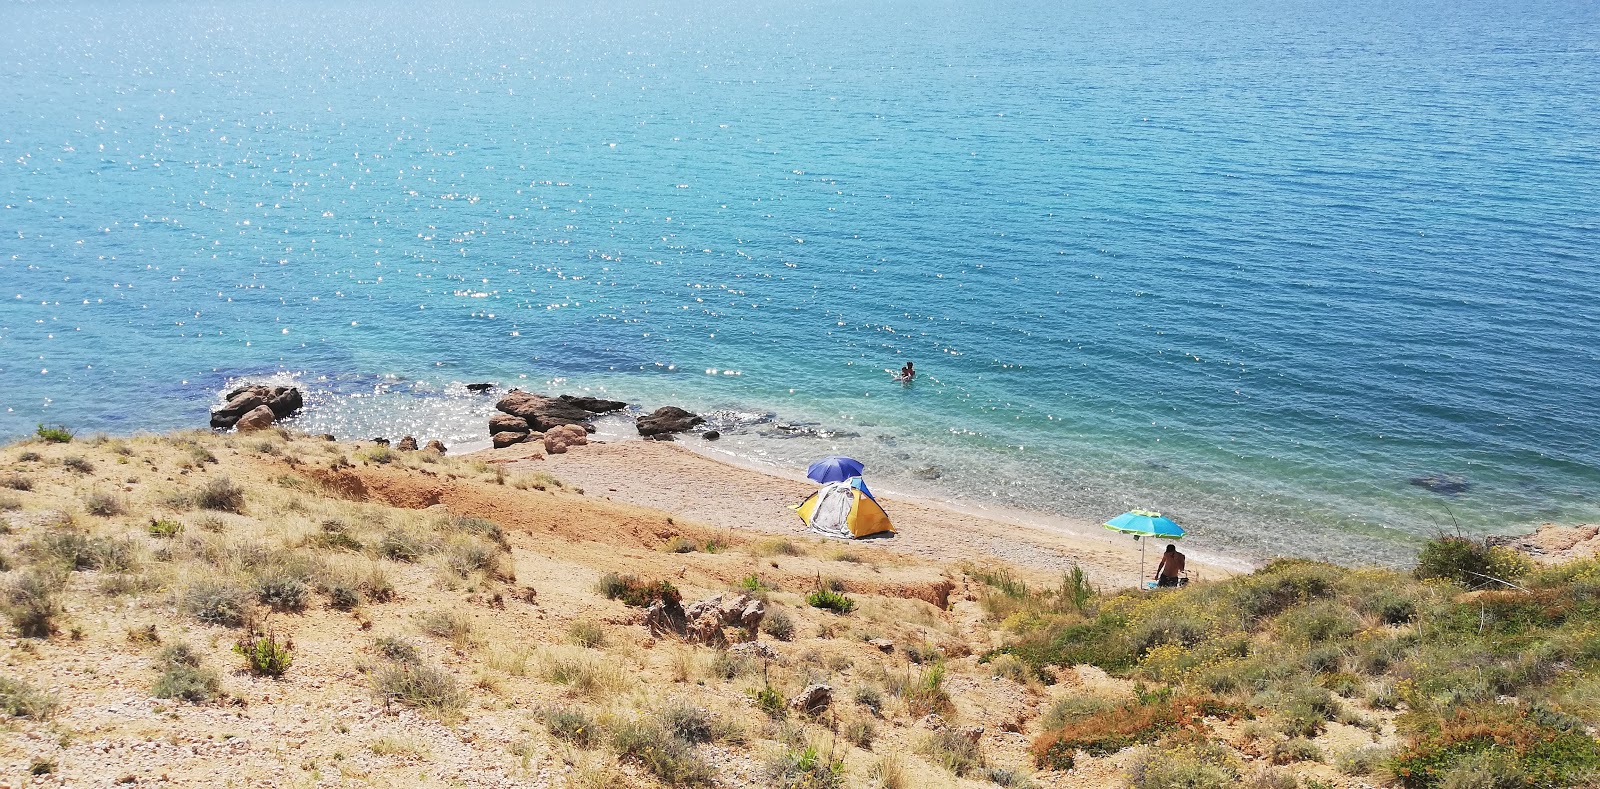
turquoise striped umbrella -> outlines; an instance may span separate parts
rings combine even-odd
[[[1145,544],[1144,537],[1156,537],[1174,540],[1181,539],[1185,533],[1184,529],[1172,520],[1163,516],[1158,512],[1139,510],[1133,510],[1113,518],[1104,524],[1105,528],[1125,534],[1133,535],[1140,543],[1141,551],[1141,560],[1138,580],[1140,588],[1144,588],[1143,568],[1145,560]]]

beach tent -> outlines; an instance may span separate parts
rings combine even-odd
[[[824,484],[820,489],[794,508],[811,531],[825,536],[841,538],[857,538],[884,532],[893,532],[893,527],[888,517],[858,475],[844,480]]]

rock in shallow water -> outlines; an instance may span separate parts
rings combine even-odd
[[[703,418],[676,406],[665,406],[646,416],[640,417],[636,420],[637,431],[644,436],[651,436],[685,431],[704,422]]]
[[[1408,482],[1413,485],[1427,489],[1434,492],[1449,495],[1454,495],[1464,493],[1470,489],[1471,484],[1461,476],[1448,474],[1431,474],[1409,478]]]

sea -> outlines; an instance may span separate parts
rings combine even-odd
[[[1156,509],[1184,524],[1196,549],[1254,560],[1289,555],[1404,566],[1431,535],[1521,533],[1543,522],[1600,523],[1600,3],[1573,0],[1218,0],[836,0],[323,2],[5,1],[0,17],[0,439],[22,439],[42,424],[113,435],[206,426],[208,410],[240,382],[293,382],[307,393],[296,428],[348,438],[439,438],[456,449],[484,445],[495,398],[468,393],[467,382],[627,400],[634,415],[672,404],[704,414],[721,439],[681,438],[696,450],[792,474],[825,454],[860,458],[874,489],[1097,522],[1131,508]],[[910,360],[920,373],[906,386],[889,374]],[[613,418],[602,433],[621,440],[630,426]]]

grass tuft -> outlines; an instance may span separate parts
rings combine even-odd
[[[48,720],[60,706],[56,695],[40,690],[23,680],[0,676],[0,710],[9,716],[40,721]]]

